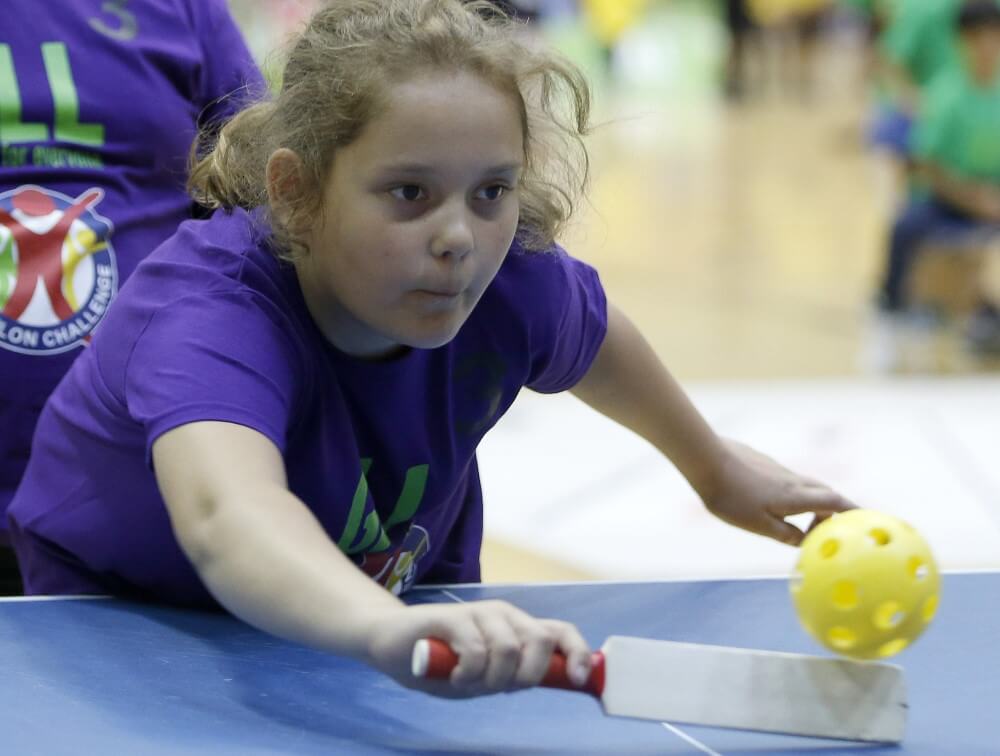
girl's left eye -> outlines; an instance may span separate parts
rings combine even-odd
[[[499,184],[484,187],[477,191],[475,197],[480,200],[484,200],[490,202],[495,202],[502,198],[509,190],[507,186]]]
[[[390,190],[390,194],[395,198],[408,202],[414,202],[425,198],[424,190],[419,185],[403,185]]]

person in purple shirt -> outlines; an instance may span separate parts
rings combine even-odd
[[[476,447],[525,387],[541,392],[572,390],[590,405],[645,437],[676,464],[716,515],[743,528],[796,545],[803,533],[783,518],[811,511],[821,518],[852,506],[838,494],[712,432],[630,322],[606,300],[596,272],[553,244],[584,182],[589,99],[586,83],[572,65],[521,43],[512,24],[487,3],[450,0],[357,0],[329,4],[317,12],[290,52],[279,95],[243,111],[203,148],[190,180],[196,196],[220,207],[210,220],[187,222],[139,266],[88,349],[45,405],[27,472],[8,515],[28,594],[109,593],[188,605],[218,605],[267,632],[366,661],[402,683],[438,694],[466,696],[536,684],[556,646],[567,654],[574,680],[586,677],[590,651],[575,627],[534,617],[501,602],[406,607],[397,596],[415,583],[478,582],[483,522]],[[428,635],[450,641],[461,659],[449,682],[415,681],[408,668],[414,641]]]
[[[259,98],[264,83],[222,0],[46,0],[6,0],[0,30],[0,404],[0,515],[5,512],[27,463],[32,435],[44,401],[89,342],[121,285],[138,263],[192,214],[192,202],[185,189],[187,156],[198,129],[234,113],[249,88]],[[0,593],[18,593],[20,583],[6,531],[5,517],[0,517]]]

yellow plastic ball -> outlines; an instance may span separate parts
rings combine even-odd
[[[837,654],[858,659],[888,658],[902,651],[920,636],[935,616],[940,595],[940,575],[928,544],[912,526],[890,515],[870,510],[859,509],[837,514],[819,525],[803,540],[800,556],[791,581],[791,593],[801,624],[821,644]]]

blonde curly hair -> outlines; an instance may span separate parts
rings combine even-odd
[[[248,106],[216,133],[203,131],[193,148],[189,189],[196,200],[211,208],[261,208],[267,216],[278,254],[289,259],[308,251],[301,240],[303,232],[321,210],[324,184],[338,149],[351,144],[378,113],[388,86],[429,71],[470,72],[515,97],[521,106],[525,165],[520,182],[519,240],[530,251],[549,248],[571,216],[588,183],[589,160],[583,137],[589,132],[590,89],[580,70],[554,53],[526,45],[518,31],[519,24],[484,0],[329,0],[311,19],[289,49],[279,90],[274,97]],[[291,149],[301,160],[300,190],[291,201],[282,203],[280,219],[268,205],[266,170],[269,157],[280,148]]]

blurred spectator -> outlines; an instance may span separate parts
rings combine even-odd
[[[199,126],[216,123],[238,106],[248,86],[258,96],[264,84],[223,0],[137,0],[99,3],[74,0],[6,0],[0,38],[0,210],[0,446],[0,592],[18,593],[20,581],[12,551],[7,546],[5,511],[27,464],[32,434],[44,402],[98,327],[119,286],[147,254],[192,215],[192,203],[185,189],[187,156]]]
[[[725,16],[729,37],[729,48],[726,67],[725,92],[728,98],[739,101],[747,91],[748,63],[749,52],[757,27],[748,9],[748,0],[725,0]]]
[[[959,62],[957,41],[954,33],[955,19],[961,0],[897,0],[894,7],[888,7],[891,17],[881,44],[883,77],[895,100],[906,114],[913,115],[918,111],[923,91],[941,71],[956,66]]]
[[[877,24],[885,29],[876,47],[877,109],[871,133],[871,142],[893,160],[896,197],[905,197],[914,166],[911,143],[914,119],[920,108],[925,90],[940,72],[959,67],[959,57],[954,30],[956,13],[962,0],[883,0],[878,6],[874,0],[868,0]]]
[[[907,280],[917,254],[928,241],[953,243],[971,239],[973,248],[980,236],[1000,232],[1000,7],[995,0],[970,0],[962,5],[952,23],[960,64],[942,69],[927,90],[916,118],[913,144],[927,191],[910,202],[892,230],[888,259],[880,296],[881,309],[890,319],[908,308]],[[985,301],[974,319],[971,333],[975,346],[983,349],[1000,347],[1000,320],[995,309]]]
[[[782,87],[798,96],[810,95],[815,54],[821,32],[832,6],[831,0],[745,0],[744,2],[730,3],[728,8],[732,39],[737,40],[738,28],[742,26],[742,50],[732,49],[735,54],[745,56],[746,41],[754,29],[759,29],[762,47],[778,53],[773,58],[778,67],[770,74]]]

